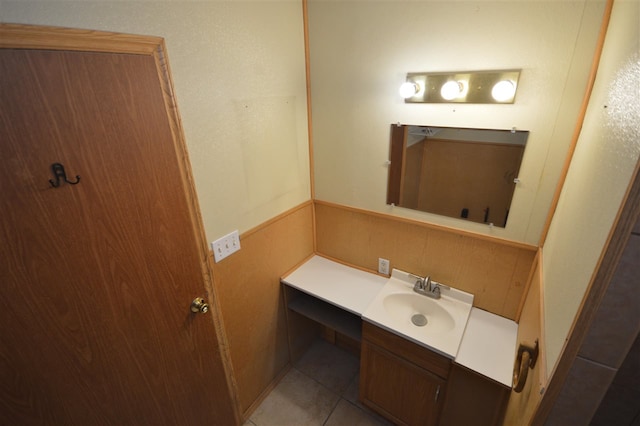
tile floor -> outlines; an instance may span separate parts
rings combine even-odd
[[[359,371],[359,361],[357,357],[319,338],[286,375],[255,411],[244,426],[288,426],[315,425],[338,426],[387,426],[392,424],[363,407],[357,400]]]

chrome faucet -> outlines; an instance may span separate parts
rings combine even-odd
[[[414,290],[417,292],[430,292],[431,290],[431,280],[430,276],[425,276],[424,278],[418,277],[416,282],[414,286]]]
[[[409,274],[416,279],[413,290],[418,293],[434,299],[440,299],[441,295],[441,288],[449,289],[450,287],[437,282],[432,280],[428,275],[423,278],[412,274]]]

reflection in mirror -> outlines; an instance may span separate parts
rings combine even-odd
[[[515,186],[529,131],[450,128],[429,126],[391,125],[390,163],[387,197],[387,203],[406,208],[502,227],[506,225]]]

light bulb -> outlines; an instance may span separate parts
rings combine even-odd
[[[464,87],[462,83],[458,81],[447,81],[441,88],[440,95],[446,100],[452,100],[458,97],[463,93]]]
[[[502,80],[495,84],[492,90],[492,96],[495,100],[499,102],[503,102],[511,100],[515,94],[516,89],[514,83],[508,80]]]
[[[418,84],[414,82],[408,82],[410,81],[403,83],[400,87],[399,92],[401,96],[405,99],[411,98],[419,92],[420,88]]]

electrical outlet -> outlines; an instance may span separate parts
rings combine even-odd
[[[389,260],[381,258],[379,258],[378,261],[378,271],[380,274],[389,275],[389,269],[390,263],[389,265]]]
[[[214,254],[214,258],[217,263],[237,251],[241,248],[240,244],[239,235],[237,229],[231,233],[224,236],[211,243],[211,246]]]

